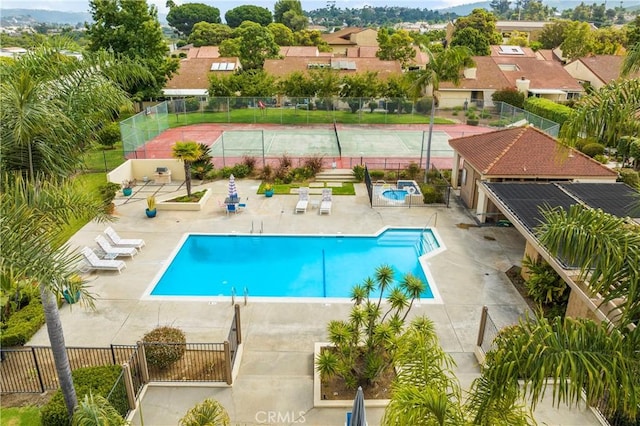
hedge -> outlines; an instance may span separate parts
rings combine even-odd
[[[20,346],[25,344],[45,323],[45,317],[43,308],[39,298],[34,298],[26,306],[12,314],[6,322],[5,327],[0,338],[0,346],[5,347]]]
[[[73,381],[77,396],[79,400],[91,391],[94,396],[99,395],[107,398],[117,381],[122,371],[121,365],[108,365],[110,366],[91,367],[75,369],[72,373]],[[47,404],[41,409],[41,419],[43,425],[52,426],[69,426],[70,422],[67,412],[62,391],[58,389]],[[118,386],[108,400],[124,419],[128,411],[128,404],[124,382],[120,381]]]
[[[544,98],[530,97],[525,100],[524,105],[525,110],[542,117],[555,122],[561,125],[567,120],[572,112],[572,109],[568,107]]]

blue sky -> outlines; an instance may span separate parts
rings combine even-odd
[[[360,8],[366,5],[377,6],[397,6],[417,8],[437,9],[464,4],[473,3],[475,0],[431,0],[427,1],[413,0],[335,0],[336,7],[345,8]],[[78,12],[88,12],[88,0],[31,0],[27,2],[23,0],[1,0],[1,5],[3,9],[9,8],[42,9]],[[222,16],[228,10],[240,5],[249,4],[261,6],[272,10],[275,0],[255,0],[251,1],[235,0],[196,0],[184,1],[174,0],[177,5],[190,2],[198,2],[208,4],[220,9]],[[312,10],[327,6],[327,0],[300,0],[304,10]],[[165,8],[166,0],[147,0],[156,5],[161,14],[166,14],[169,10]]]

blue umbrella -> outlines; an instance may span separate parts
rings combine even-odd
[[[235,179],[233,174],[231,174],[229,178],[228,197],[234,199],[238,198],[237,190],[235,182]]]
[[[359,386],[354,400],[352,409],[351,420],[349,426],[366,426],[366,416],[364,402],[364,396],[363,391],[361,386]]]

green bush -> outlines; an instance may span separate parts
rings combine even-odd
[[[597,143],[590,143],[588,144],[583,146],[581,150],[582,152],[592,158],[596,156],[597,155],[603,155],[605,150],[605,149],[604,145]]]
[[[89,367],[76,369],[72,373],[73,380],[76,393],[79,399],[90,392],[95,396],[99,395],[106,398],[114,387],[122,371],[122,367],[118,365],[109,365],[111,366]],[[41,410],[41,419],[43,425],[52,426],[69,426],[70,419],[68,415],[61,390],[57,390],[49,401]],[[128,411],[128,403],[124,384],[121,380],[119,385],[108,400],[124,419]]]
[[[431,112],[432,102],[432,98],[430,97],[423,97],[416,102],[415,107],[416,111],[419,113],[423,114],[427,114]]]
[[[18,311],[14,312],[8,319],[4,325],[0,339],[0,346],[5,347],[20,346],[25,344],[45,323],[45,318],[43,308],[39,298],[33,298],[30,303]]]
[[[385,176],[385,172],[382,170],[372,170],[369,172],[372,179],[381,179]]]
[[[361,182],[364,180],[364,176],[365,170],[364,166],[360,165],[355,165],[353,168],[354,175],[356,179],[360,182]]]
[[[620,180],[624,183],[632,187],[632,188],[636,188],[640,189],[640,177],[638,172],[632,169],[624,168],[619,170]]]
[[[243,178],[249,175],[251,172],[250,167],[245,164],[237,164],[232,167],[232,172],[234,176],[235,177],[239,178]]]
[[[188,112],[194,112],[199,110],[200,108],[200,102],[198,98],[193,97],[191,98],[186,98],[184,102],[185,106],[185,110]]]
[[[543,305],[558,305],[565,306],[569,297],[570,289],[563,280],[547,262],[534,262],[528,257],[523,260],[523,266],[529,269],[530,276],[526,283],[527,292],[530,298],[537,303]]]
[[[97,139],[100,144],[105,147],[112,148],[117,142],[121,140],[121,136],[119,124],[115,122],[111,122],[103,126],[101,130],[98,132]]]
[[[370,110],[370,113],[373,113],[378,106],[378,103],[373,101],[372,101],[368,103],[368,106]]]
[[[421,183],[420,188],[423,195],[423,201],[425,204],[444,203],[444,195],[442,191],[438,189],[435,185],[429,184],[425,184]]]
[[[525,100],[524,105],[525,110],[542,117],[562,125],[569,117],[572,112],[571,108],[544,98],[530,97]]]
[[[147,362],[153,366],[162,369],[166,368],[181,359],[186,349],[186,339],[182,330],[172,327],[164,327],[156,328],[143,336],[143,342],[145,342],[145,353]]]
[[[608,156],[602,154],[598,154],[593,157],[595,160],[602,164],[607,164],[609,161],[609,157],[606,157]]]
[[[493,93],[492,96],[492,100],[495,102],[503,102],[514,106],[518,108],[522,109],[525,101],[525,97],[523,93],[514,88],[507,87]]]
[[[401,103],[402,108],[402,112],[407,114],[411,114],[413,111],[413,103],[409,101],[405,101]]]
[[[511,121],[507,119],[497,119],[499,120],[495,120],[488,122],[488,125],[492,127],[504,127],[512,123],[511,122]]]

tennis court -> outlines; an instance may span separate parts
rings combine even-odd
[[[176,141],[191,140],[209,145],[215,167],[226,166],[241,162],[243,157],[252,156],[271,164],[284,155],[292,159],[294,167],[310,156],[322,156],[329,167],[335,163],[338,168],[349,168],[366,160],[367,164],[376,164],[381,168],[393,168],[426,158],[429,141],[428,125],[326,125],[299,126],[229,124],[199,124],[166,130],[136,150],[130,157],[139,158],[171,158],[171,148]],[[430,158],[438,168],[451,168],[453,152],[448,143],[449,138],[465,136],[492,131],[488,128],[458,124],[454,125],[435,125],[431,137]]]

